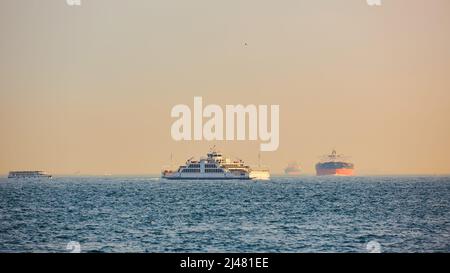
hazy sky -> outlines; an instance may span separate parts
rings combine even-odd
[[[162,166],[169,163],[171,151],[177,163],[183,163],[187,158],[204,154],[211,145],[216,144],[227,154],[241,158],[250,163],[256,163],[260,142],[174,142],[170,136],[171,108],[176,104],[192,105],[194,96],[203,96],[204,104],[280,104],[280,146],[277,152],[262,153],[263,162],[275,173],[280,172],[292,160],[298,161],[307,173],[313,173],[318,158],[336,148],[339,152],[351,156],[358,174],[450,174],[450,0],[384,0],[381,7],[369,7],[364,0],[293,0],[289,1],[237,0],[160,0],[83,0],[80,7],[69,7],[64,0],[0,0],[0,174],[17,169],[44,169],[56,174],[133,174],[158,173]]]

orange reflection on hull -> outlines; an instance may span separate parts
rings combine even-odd
[[[353,176],[354,174],[354,170],[352,169],[324,169],[318,168],[317,171],[317,175],[320,176],[328,175],[345,176]]]

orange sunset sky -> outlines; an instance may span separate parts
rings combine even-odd
[[[172,106],[185,103],[193,108],[193,96],[202,96],[205,104],[276,104],[280,105],[280,145],[278,151],[261,153],[263,164],[269,166],[273,173],[281,173],[289,161],[298,161],[306,173],[314,173],[314,165],[320,157],[333,149],[350,156],[359,175],[408,174],[450,174],[450,0],[383,0],[382,7],[369,7],[365,0],[286,0],[276,1],[254,0],[160,0],[82,0],[82,6],[68,6],[65,0],[1,0],[0,9],[0,175],[12,170],[41,169],[57,174],[157,174],[174,153],[175,163],[182,163],[191,156],[202,156],[214,143],[225,153],[256,165],[260,141],[175,142],[170,135]]]

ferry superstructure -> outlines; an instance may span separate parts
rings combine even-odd
[[[44,171],[13,171],[9,172],[8,178],[52,178],[52,175]]]
[[[223,155],[222,153],[213,149],[207,153],[207,157],[200,158],[199,161],[191,159],[187,160],[185,164],[180,166],[176,171],[168,169],[162,170],[162,178],[174,180],[198,180],[202,179],[209,180],[266,180],[270,179],[270,173],[268,169],[258,168],[252,168],[244,163],[242,160],[233,160]]]

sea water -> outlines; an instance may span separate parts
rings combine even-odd
[[[70,245],[77,244],[80,252],[367,252],[374,243],[383,252],[450,252],[450,177],[437,176],[431,177],[303,177],[295,178],[275,177],[268,181],[170,181],[148,177],[57,177],[51,180],[26,180],[0,178],[0,252],[67,252]]]

